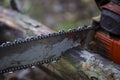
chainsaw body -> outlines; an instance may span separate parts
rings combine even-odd
[[[99,22],[98,20],[93,20],[93,24],[94,23],[100,26],[101,30],[100,28],[97,32],[96,30],[96,33],[94,37],[95,46],[94,48],[96,49],[97,53],[98,53],[104,57],[108,58],[109,59],[118,64],[120,64],[120,6],[117,4],[113,2],[111,2],[107,4],[102,6],[101,9],[102,7],[102,14]]]
[[[120,64],[120,39],[117,39],[111,38],[107,35],[102,32],[97,32],[95,36],[95,38],[97,53],[98,53],[104,57],[105,57],[115,62],[116,63]]]

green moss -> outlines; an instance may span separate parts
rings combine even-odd
[[[33,31],[29,30],[26,30],[27,37],[28,36],[35,36],[35,33],[34,35]]]

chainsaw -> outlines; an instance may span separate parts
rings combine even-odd
[[[51,34],[45,35],[44,34],[27,38],[23,39],[19,39],[12,42],[7,42],[0,45],[0,74],[8,73],[9,72],[13,72],[17,70],[21,70],[23,69],[30,68],[33,66],[35,66],[49,63],[55,61],[59,60],[64,54],[66,51],[78,46],[86,50],[97,53],[106,58],[118,64],[120,64],[120,9],[119,0],[112,0],[114,1],[106,0],[96,0],[97,3],[102,12],[100,19],[93,18],[93,22],[92,25],[88,26],[82,26],[75,29],[71,29],[67,31],[65,31],[63,30],[57,33],[57,32]],[[101,3],[103,4],[98,4]]]

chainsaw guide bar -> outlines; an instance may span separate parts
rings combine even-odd
[[[20,70],[33,67],[34,66],[45,64],[59,60],[62,56],[63,53],[64,55],[64,52],[72,48],[77,46],[81,46],[81,45],[86,37],[87,37],[87,33],[90,32],[88,31],[94,28],[90,26],[83,26],[78,28],[66,31],[61,31],[57,33],[54,33],[46,35],[40,35],[23,39],[16,40],[12,42],[7,42],[0,45],[0,74],[11,72],[13,72],[17,70]]]

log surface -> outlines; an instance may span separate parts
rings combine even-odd
[[[99,54],[93,53],[92,52],[81,49],[81,47],[78,47],[74,48],[66,52],[67,55],[68,53],[69,57],[66,58],[70,60],[72,59],[70,58],[74,58],[72,60],[77,60],[71,64],[75,65],[79,65],[77,66],[78,68],[78,72],[79,70],[85,73],[90,79],[95,78],[95,80],[120,80],[120,75],[119,77],[120,73],[120,65],[116,64],[111,61],[100,56]],[[69,61],[71,62],[73,61]]]
[[[8,40],[13,40],[19,38],[25,38],[29,36],[32,36],[42,34],[46,34],[54,32],[54,31],[42,24],[42,23],[35,20],[24,14],[21,14],[15,11],[8,9],[6,9],[0,6],[0,35],[1,33],[0,39],[0,43],[1,43]]]

